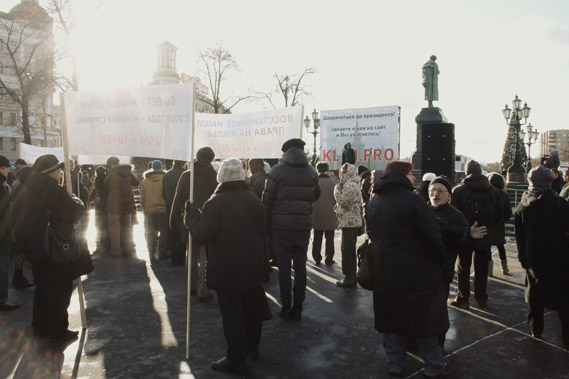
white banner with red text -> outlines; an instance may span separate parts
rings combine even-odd
[[[110,91],[88,92],[68,92],[64,94],[64,106],[70,155],[115,155],[163,158],[167,159],[190,160],[190,140],[192,127],[193,85],[177,84],[175,85],[152,86]]]
[[[363,165],[370,169],[384,169],[388,162],[399,158],[399,106],[386,106],[369,108],[337,110],[322,110],[321,117],[320,162],[328,162],[331,170],[338,170],[342,164],[342,153],[346,144],[350,143],[355,153],[355,166]]]

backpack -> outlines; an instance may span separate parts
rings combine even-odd
[[[489,228],[493,227],[496,223],[496,212],[491,195],[489,191],[474,191],[470,193],[463,212],[470,226],[477,220],[479,226],[486,226]]]

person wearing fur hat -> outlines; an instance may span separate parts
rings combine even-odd
[[[165,173],[162,169],[162,163],[158,160],[151,162],[151,169],[145,172],[141,184],[141,206],[144,214],[147,227],[146,232],[146,239],[149,256],[152,263],[156,261],[156,251],[158,247],[158,257],[162,260],[168,258],[167,244],[168,226],[168,219],[166,213],[166,205],[163,193],[163,178]]]
[[[503,214],[503,203],[498,192],[489,182],[486,176],[482,174],[481,165],[473,159],[466,164],[466,176],[459,185],[453,188],[451,204],[464,214],[470,226],[477,222],[479,226],[487,226],[488,235],[473,242],[473,250],[459,252],[458,275],[458,293],[456,299],[449,304],[464,309],[469,309],[470,285],[470,270],[474,254],[474,270],[475,274],[474,285],[475,299],[481,308],[486,307],[488,302],[487,286],[488,272],[488,264],[493,238],[493,229]]]
[[[561,324],[562,337],[565,345],[569,349],[569,274],[569,244],[567,238],[567,232],[569,228],[569,204],[563,199],[557,196],[551,188],[553,177],[551,170],[541,165],[532,169],[528,176],[529,186],[515,210],[515,234],[519,260],[522,266],[526,271],[526,286],[525,299],[528,304],[528,326],[533,338],[541,338],[544,327],[544,308],[552,308],[558,311]]]
[[[25,233],[25,251],[30,255],[35,286],[32,325],[35,338],[48,338],[59,341],[69,341],[77,338],[78,332],[68,330],[68,309],[73,288],[72,281],[81,275],[93,270],[90,254],[84,254],[76,261],[68,263],[56,262],[43,253],[46,230],[48,222],[61,238],[66,238],[74,231],[74,224],[78,222],[85,212],[85,208],[79,199],[70,195],[65,188],[59,185],[63,164],[53,155],[42,155],[35,161],[33,168],[26,181],[26,189],[23,196],[23,208],[22,227]]]
[[[335,212],[338,218],[338,227],[341,231],[342,235],[341,244],[343,280],[336,282],[337,286],[342,287],[356,287],[356,270],[357,266],[356,253],[356,244],[359,230],[362,226],[362,202],[360,186],[360,180],[355,166],[351,164],[347,163],[341,166],[339,173],[340,182],[334,187],[334,196],[336,201]]]
[[[214,192],[218,184],[217,179],[217,173],[213,167],[212,162],[215,157],[214,151],[209,147],[202,147],[197,151],[194,166],[195,173],[194,178],[193,195],[195,204],[200,210]],[[192,245],[192,262],[189,263],[192,270],[191,280],[192,278],[191,289],[192,293],[197,293],[198,300],[202,302],[206,302],[212,299],[212,295],[206,285],[205,275],[207,258],[205,245],[195,241]],[[184,243],[188,244],[188,229],[184,227],[183,217],[185,202],[190,198],[190,170],[187,170],[180,176],[174,197],[170,218],[170,227],[183,230]]]
[[[262,199],[268,213],[269,232],[272,236],[274,246],[278,261],[280,294],[282,306],[280,317],[287,321],[301,319],[302,307],[305,298],[306,286],[306,272],[307,252],[312,226],[313,203],[319,198],[320,192],[316,170],[308,164],[308,159],[304,151],[304,141],[295,138],[287,141],[282,145],[283,157],[282,162],[274,166],[269,173]],[[291,280],[291,263],[295,273],[294,289]],[[291,294],[292,288],[294,297]]]
[[[203,206],[201,212],[196,203],[187,202],[184,221],[192,236],[201,243],[208,245],[208,257],[206,279],[208,287],[216,292],[223,321],[223,329],[227,344],[226,356],[214,362],[210,365],[214,370],[237,371],[248,368],[247,358],[256,359],[261,336],[265,295],[261,284],[264,268],[266,233],[266,212],[260,199],[251,191],[245,181],[246,175],[240,160],[235,157],[222,162],[217,177],[219,185],[212,196]]]
[[[509,196],[506,192],[506,183],[503,176],[496,172],[488,174],[488,179],[491,185],[497,189],[503,204],[503,213],[494,227],[493,236],[493,245],[497,247],[501,265],[502,275],[509,275],[505,246],[506,241],[505,238],[505,223],[512,217],[512,208]],[[489,265],[489,277],[492,271],[491,268],[493,264],[492,258],[490,256]]]
[[[134,248],[132,238],[132,213],[136,210],[132,187],[139,185],[138,179],[133,175],[132,170],[133,167],[129,164],[120,164],[119,160],[115,157],[110,157],[107,162],[108,169],[104,184],[107,206],[109,233],[111,249],[111,256],[118,258],[122,256],[129,257],[134,253]]]

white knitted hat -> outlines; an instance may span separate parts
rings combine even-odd
[[[246,177],[242,161],[236,158],[229,158],[222,162],[218,172],[217,179],[219,183],[223,183],[233,181],[244,181]]]

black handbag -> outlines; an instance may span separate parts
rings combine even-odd
[[[46,230],[44,254],[53,261],[59,263],[69,263],[77,261],[84,252],[88,252],[87,241],[81,236],[79,228],[74,226],[72,233],[66,238],[61,238],[57,230],[49,223]]]
[[[373,290],[373,257],[371,245],[370,241],[367,237],[363,244],[360,245],[357,250],[358,270],[356,275],[356,279],[360,286],[365,289],[369,290]]]

